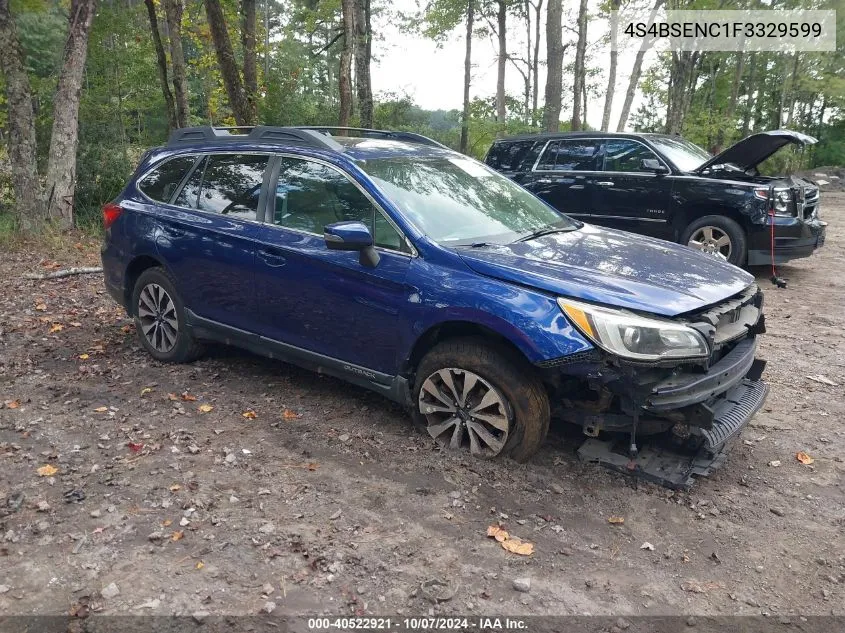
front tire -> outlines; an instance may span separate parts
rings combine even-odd
[[[747,242],[745,233],[741,226],[731,218],[720,215],[710,215],[698,219],[685,228],[681,236],[680,242],[686,245],[706,253],[723,257],[730,263],[741,267],[745,263],[747,255]]]
[[[193,361],[202,354],[203,349],[193,336],[187,322],[184,304],[178,294],[170,275],[162,268],[155,267],[145,270],[136,281],[132,296],[132,312],[139,340],[148,353],[158,361],[174,363],[184,363]]]
[[[485,459],[508,456],[518,461],[525,461],[535,454],[543,444],[549,428],[550,409],[547,392],[529,364],[510,349],[480,339],[467,338],[448,340],[437,345],[426,354],[417,369],[413,395],[413,415],[415,423],[445,448],[467,451],[475,457]]]

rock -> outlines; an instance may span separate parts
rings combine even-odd
[[[530,592],[531,586],[531,579],[527,577],[521,577],[513,580],[512,585],[515,590],[519,592],[526,593]]]
[[[781,461],[779,460],[773,460],[767,463],[771,467],[778,467],[781,465]]]
[[[329,518],[329,520],[335,520],[339,519],[342,515],[342,511],[343,510],[339,509],[333,513]]]
[[[191,454],[197,454],[199,453],[201,449],[197,446],[192,444],[187,447],[188,452]],[[203,612],[197,612],[200,613],[205,613]]]
[[[275,534],[275,527],[273,523],[268,522],[259,527],[258,531],[263,534]]]
[[[689,627],[695,627],[697,623],[696,619],[692,616],[689,616],[686,621],[686,625]]]
[[[753,607],[759,607],[759,604],[757,600],[752,597],[746,597],[744,600],[745,604],[746,604]]]
[[[194,621],[198,624],[202,624],[211,614],[207,611],[196,611],[191,616]]]
[[[116,583],[112,582],[101,590],[101,596],[106,599],[112,599],[120,594],[120,590]]]
[[[101,510],[97,509],[90,511],[90,517],[93,518],[97,518],[101,517]]]
[[[626,630],[630,627],[630,623],[626,620],[625,619],[620,617],[616,620],[615,625],[617,627],[621,630]]]
[[[147,537],[149,541],[159,543],[163,541],[167,537],[163,531],[155,531],[151,533]]]
[[[781,508],[775,507],[771,507],[769,511],[776,515],[782,517],[786,515],[785,511]]]
[[[449,493],[449,497],[453,499],[460,499],[462,495],[460,491],[455,490]]]
[[[9,592],[12,588],[8,585],[3,584],[1,585],[0,586],[0,594],[4,594]]]
[[[556,494],[563,494],[565,493],[565,489],[561,486],[555,483],[551,483],[549,487]]]
[[[345,443],[349,441],[350,439],[350,435],[345,433],[338,436],[338,440],[341,442]]]
[[[262,608],[263,613],[271,614],[276,608],[276,604],[275,603],[271,601],[267,601]]]
[[[39,512],[48,512],[52,508],[51,507],[48,502],[42,500],[37,503],[36,510]]]
[[[189,525],[190,523],[189,519],[182,517],[180,520],[179,524],[181,527],[185,527]]]
[[[228,453],[225,458],[225,462],[231,464],[235,462],[236,460],[236,455],[233,453]]]
[[[640,547],[640,549],[651,551],[654,551],[655,549],[654,545],[649,542],[644,542]]]
[[[155,598],[144,603],[138,606],[137,608],[144,608],[155,609],[159,608],[161,602],[159,598]]]
[[[272,595],[274,592],[274,588],[272,584],[270,583],[265,583],[262,587],[262,593],[265,595]]]

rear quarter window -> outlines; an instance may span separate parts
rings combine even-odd
[[[138,184],[139,189],[148,197],[159,202],[169,202],[181,181],[195,163],[197,156],[188,155],[171,158],[154,169],[141,179]]]
[[[523,141],[510,141],[493,143],[487,155],[485,163],[496,170],[517,171],[530,169],[530,165],[526,165],[527,160],[533,155],[532,150],[536,142],[535,140],[527,140]]]

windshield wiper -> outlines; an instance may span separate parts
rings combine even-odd
[[[573,226],[571,227],[546,227],[535,231],[527,235],[516,240],[515,242],[524,242],[544,236],[556,233],[569,232],[577,229],[578,227]]]

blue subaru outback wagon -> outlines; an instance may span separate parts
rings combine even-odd
[[[763,332],[762,295],[749,274],[732,265],[683,246],[582,223],[560,213],[506,177],[427,138],[403,132],[338,130],[270,127],[227,129],[205,127],[176,130],[167,145],[148,152],[122,194],[103,209],[106,232],[102,253],[107,290],[134,318],[141,345],[159,361],[187,362],[200,356],[205,341],[220,341],[329,374],[376,391],[410,408],[415,422],[446,448],[469,450],[473,456],[527,459],[543,444],[552,414],[580,426],[587,436],[620,435],[634,455],[638,436],[661,433],[717,455],[760,407],[768,390],[760,378],[764,361],[756,360],[757,335]]]

